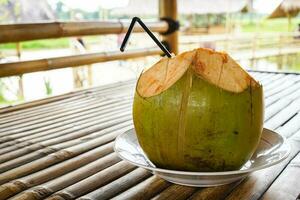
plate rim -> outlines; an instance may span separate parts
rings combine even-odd
[[[208,172],[182,171],[169,169],[165,169],[156,167],[151,167],[139,164],[128,159],[123,157],[117,150],[117,149],[116,145],[121,136],[133,131],[134,131],[133,133],[136,135],[135,130],[136,129],[132,128],[122,133],[116,137],[113,148],[114,150],[120,158],[134,165],[154,172],[158,172],[171,174],[182,175],[205,176],[226,175],[236,175],[249,173],[267,168],[275,165],[281,162],[286,159],[289,155],[291,150],[291,147],[289,143],[285,137],[279,134],[278,133],[267,128],[263,128],[263,132],[265,130],[271,132],[271,133],[276,135],[283,141],[279,148],[283,147],[281,146],[286,146],[287,151],[286,152],[281,158],[271,163],[251,168],[252,169],[244,169],[228,171]],[[139,143],[138,144],[140,147]]]

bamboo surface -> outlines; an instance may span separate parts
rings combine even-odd
[[[116,60],[128,59],[148,56],[159,55],[161,54],[161,49],[155,47],[149,48],[130,50],[123,52],[118,51],[101,53],[88,53],[84,54],[67,56],[41,59],[26,61],[22,61],[6,63],[0,63],[0,78],[2,77],[18,75],[26,73],[41,71],[57,69],[71,67],[86,65],[95,63],[111,61]]]
[[[291,155],[282,163],[267,169],[255,172],[243,180],[228,185],[205,188],[197,188],[177,185],[167,182],[145,170],[134,166],[120,159],[113,150],[113,142],[116,136],[132,127],[131,108],[135,80],[82,90],[58,96],[0,109],[0,199],[22,200],[53,199],[66,200],[70,199],[91,200],[120,199],[191,199],[195,200],[204,199],[262,199],[267,200],[296,199],[300,192],[299,188],[300,128],[300,74],[293,74],[262,72],[249,72],[263,84],[265,96],[265,127],[272,129],[285,136],[292,146]]]
[[[116,34],[123,33],[127,32],[129,26],[129,22],[115,21],[102,21],[85,21],[83,22],[58,22],[36,23],[10,24],[6,24],[0,25],[0,43],[16,42],[32,40],[41,39],[57,38],[62,37],[80,36],[91,35]],[[162,21],[155,22],[149,22],[145,24],[154,32],[163,32],[167,31],[168,27],[167,23]],[[143,30],[140,26],[136,26],[136,28],[132,31],[137,32],[143,32]]]

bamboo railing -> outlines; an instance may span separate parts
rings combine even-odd
[[[89,22],[59,22],[43,23],[17,24],[1,25],[0,32],[0,43],[16,42],[32,40],[41,39],[46,39],[63,37],[80,36],[92,35],[115,34],[123,33],[127,31],[130,23],[121,21],[115,22]],[[153,32],[157,32],[162,33],[168,30],[168,24],[163,21],[158,21],[156,22],[148,22],[147,25]],[[136,26],[133,32],[143,32],[143,30],[140,26]]]
[[[5,63],[0,64],[0,77],[3,77],[17,75],[32,72],[42,71],[62,68],[79,66],[84,65],[102,62],[124,59],[143,57],[148,56],[157,55],[161,54],[161,50],[158,48],[145,48],[143,49],[129,50],[123,53],[116,51],[112,52],[96,53],[90,53],[78,55],[59,57],[40,59],[28,61],[24,61]]]
[[[0,43],[19,42],[40,39],[45,39],[65,37],[94,35],[115,34],[123,33],[127,31],[129,26],[129,22],[121,21],[103,21],[101,22],[95,21],[83,22],[61,22],[39,23],[14,24],[0,25]],[[156,48],[147,48],[128,51],[124,53],[117,52],[95,53],[88,53],[84,54],[52,58],[39,59],[35,60],[6,63],[0,64],[0,77],[19,75],[26,73],[49,70],[69,67],[73,67],[108,61],[141,57],[161,54],[160,50]],[[176,29],[173,33],[165,35],[164,33],[168,32],[169,28],[169,22],[162,20],[158,21],[146,23],[147,27],[153,32],[164,34],[162,38],[168,45],[170,51],[176,54],[178,53],[178,35]],[[160,17],[167,18],[173,20],[177,20],[177,6],[176,1],[170,0],[160,0]],[[133,32],[145,32],[138,24],[133,30]]]

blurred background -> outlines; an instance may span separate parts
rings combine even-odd
[[[179,46],[179,52],[199,47],[203,47],[226,51],[246,69],[270,71],[281,71],[300,72],[300,14],[300,0],[216,0],[212,1],[178,0],[178,9],[180,25]],[[143,69],[152,65],[158,60],[160,56],[148,56],[146,57],[106,62],[77,67],[30,73],[18,76],[0,78],[0,107],[60,94],[83,88],[102,85],[137,78]],[[158,20],[158,0],[39,0],[0,0],[0,23],[4,24],[64,21],[110,21],[129,20],[134,16],[138,16],[146,21]],[[13,62],[96,52],[109,52],[118,50],[124,37],[124,33],[100,36],[92,36],[38,40],[25,42],[0,44],[0,64]],[[128,49],[144,48],[154,46],[153,41],[144,33],[135,33],[131,38]]]

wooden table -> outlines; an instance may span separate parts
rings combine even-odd
[[[292,147],[292,151],[287,160],[273,167],[256,172],[240,182],[218,187],[206,188],[197,188],[181,186],[169,183],[143,170],[121,160],[113,151],[113,141],[117,135],[132,127],[131,114],[131,104],[135,81],[129,81],[75,92],[59,96],[11,107],[0,109],[0,185],[0,199],[40,199],[76,199],[97,199],[101,200],[113,198],[118,199],[246,199],[295,200],[300,192],[300,74],[291,74],[260,72],[250,72],[264,85],[266,110],[265,119],[265,127],[272,129],[287,137]]]

